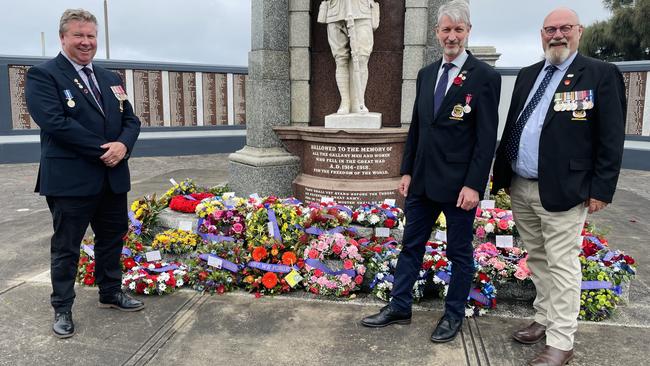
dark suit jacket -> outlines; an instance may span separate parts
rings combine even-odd
[[[118,100],[109,87],[123,84],[120,77],[114,73],[95,65],[93,69],[101,91],[103,103],[103,113],[99,108],[90,91],[72,65],[63,55],[59,54],[56,58],[39,65],[30,68],[27,73],[25,94],[28,109],[32,117],[41,130],[41,155],[39,173],[35,191],[48,196],[86,196],[99,194],[106,176],[113,193],[124,193],[130,189],[130,179],[128,166],[126,158],[113,168],[107,168],[99,158],[106,150],[99,147],[108,142],[118,141],[124,143],[130,154],[139,135],[140,123],[128,101],[123,103],[124,111],[120,111]],[[72,94],[75,107],[68,106],[64,90],[69,90]]]
[[[478,191],[481,197],[485,189],[495,149],[498,121],[498,107],[500,96],[501,77],[492,67],[469,54],[461,72],[465,71],[466,80],[460,85],[452,84],[444,98],[437,116],[433,116],[434,93],[438,70],[441,64],[441,60],[425,67],[419,71],[417,79],[417,88],[412,119],[402,161],[401,175],[411,175],[409,194],[425,195],[430,199],[437,202],[456,202],[461,188],[466,186]],[[465,106],[467,94],[471,94],[471,113],[466,113],[460,118],[452,117],[452,111],[455,105]]]
[[[624,83],[621,73],[615,65],[590,58],[578,54],[567,70],[566,75],[573,74],[571,78],[565,76],[555,92],[593,90],[595,97],[593,109],[587,110],[585,120],[574,119],[572,111],[555,112],[552,102],[547,112],[540,136],[538,169],[539,191],[542,205],[548,211],[565,211],[591,197],[606,202],[612,201],[622,161],[626,104]],[[505,156],[505,143],[510,137],[513,125],[524,107],[525,102],[544,63],[543,61],[531,66],[521,69],[516,81],[503,135],[497,152],[494,170],[493,191],[510,186],[513,172]],[[565,85],[564,80],[570,80],[569,85]]]

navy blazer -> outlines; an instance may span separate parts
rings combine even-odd
[[[540,136],[538,162],[539,193],[542,205],[546,210],[552,212],[565,211],[590,198],[606,202],[612,201],[621,166],[625,134],[626,102],[624,81],[621,73],[615,65],[577,54],[555,92],[563,92],[592,90],[595,96],[593,109],[586,110],[586,115],[583,119],[574,117],[572,111],[555,111],[552,102],[547,111]],[[527,98],[544,64],[543,61],[520,70],[516,81],[503,135],[497,152],[494,170],[493,190],[510,187],[513,174],[512,168],[505,155],[505,146],[511,135],[513,126],[524,107]]]
[[[41,152],[39,172],[35,191],[47,196],[86,196],[99,194],[106,178],[113,193],[123,193],[130,190],[130,178],[128,164],[126,158],[113,168],[106,167],[99,157],[106,152],[100,146],[106,143],[120,141],[128,148],[127,158],[132,151],[140,131],[140,121],[134,114],[131,104],[127,101],[123,102],[123,111],[120,111],[119,101],[110,87],[122,85],[122,81],[118,75],[93,64],[93,69],[102,95],[103,105],[100,109],[87,86],[71,64],[61,53],[56,58],[30,68],[27,73],[25,92],[28,110],[36,123],[40,128]],[[71,93],[74,106],[69,106],[66,92]]]
[[[442,60],[436,62],[421,69],[418,74],[416,96],[411,123],[402,161],[401,175],[412,175],[408,193],[423,195],[436,202],[456,202],[461,189],[466,186],[478,191],[481,197],[485,189],[494,153],[498,123],[498,108],[500,96],[501,77],[491,66],[469,54],[459,74],[465,74],[465,80],[459,85],[452,83],[443,100],[437,116],[433,116],[434,96],[437,76]],[[464,106],[469,98],[471,111],[459,117],[452,115],[454,107]]]

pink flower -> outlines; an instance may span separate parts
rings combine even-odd
[[[507,220],[500,220],[498,224],[499,229],[504,230],[508,230],[509,226]]]
[[[505,263],[500,261],[496,260],[494,264],[495,269],[499,271],[504,269],[505,267]]]
[[[476,236],[480,239],[486,238],[485,237],[486,233],[484,228],[482,226],[478,226],[476,230]]]
[[[332,247],[332,250],[335,254],[340,255],[342,250],[342,247],[340,245],[336,244],[335,243]]]
[[[343,263],[344,269],[349,270],[353,268],[353,262],[350,260],[345,260]]]
[[[345,286],[349,285],[352,282],[352,278],[346,274],[342,274],[340,277],[341,283]]]
[[[361,265],[359,267],[358,265],[357,273],[362,276],[365,274],[366,270],[365,266]]]
[[[525,280],[528,276],[528,275],[525,270],[520,267],[516,270],[516,271],[514,275],[517,279],[521,280]]]
[[[243,225],[240,223],[235,223],[232,227],[233,231],[238,234],[240,234],[243,230]]]

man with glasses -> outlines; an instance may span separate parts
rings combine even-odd
[[[502,139],[495,160],[493,192],[503,188],[509,189],[515,222],[529,254],[528,263],[537,292],[534,307],[536,312],[533,323],[513,334],[515,340],[524,344],[534,344],[546,338],[546,347],[529,365],[566,365],[573,357],[573,347],[580,305],[581,267],[578,256],[581,246],[580,234],[587,214],[599,211],[612,201],[622,161],[626,104],[624,82],[620,72],[615,65],[582,56],[577,51],[583,29],[575,12],[565,7],[553,11],[545,18],[541,33],[545,60],[522,69],[517,77]]]

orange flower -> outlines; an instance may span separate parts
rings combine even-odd
[[[285,252],[282,256],[282,263],[286,265],[293,265],[297,262],[297,258],[295,254],[292,252]]]
[[[254,261],[258,261],[258,262],[265,258],[267,256],[267,252],[265,248],[263,247],[255,247],[253,250],[252,256]]]
[[[271,251],[271,255],[275,257],[277,256],[279,251],[278,252],[277,246],[273,245]]]
[[[267,289],[271,289],[275,287],[276,286],[278,282],[278,278],[276,274],[272,272],[267,272],[262,278],[262,283]]]
[[[249,283],[249,284],[254,282],[254,277],[250,275],[246,277],[245,276],[244,282]]]

